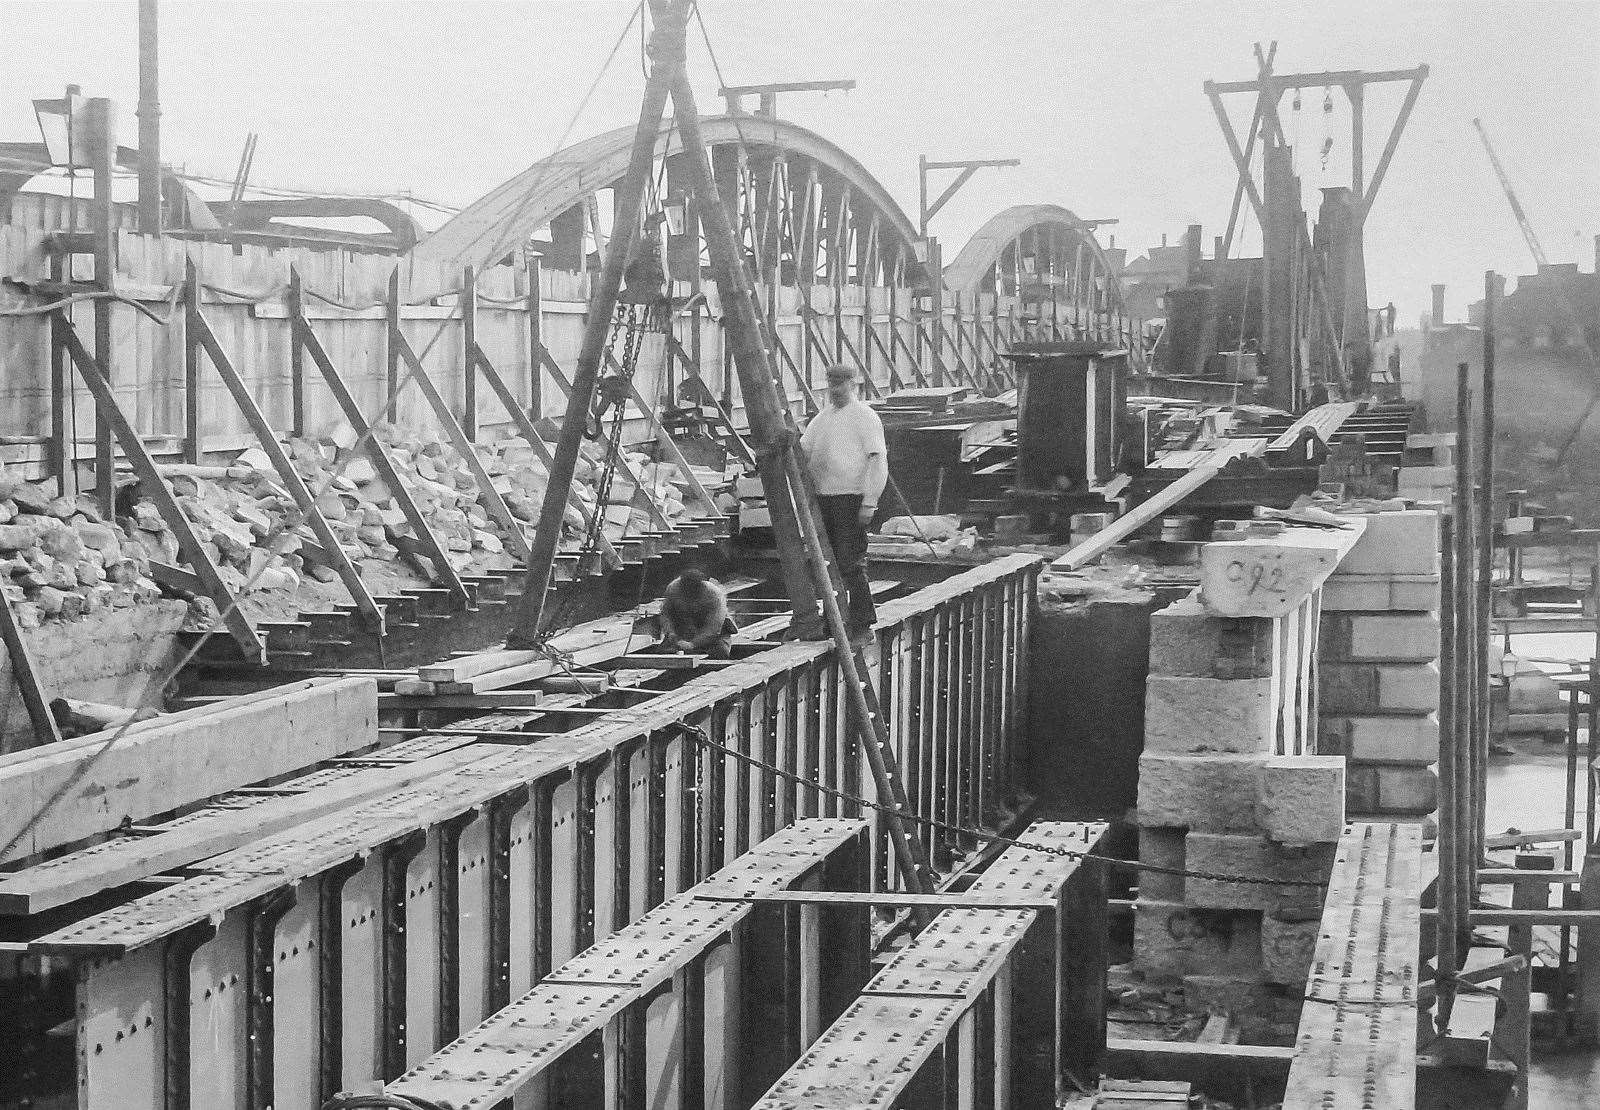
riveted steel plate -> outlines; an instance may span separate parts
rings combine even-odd
[[[750,908],[736,903],[716,903],[690,898],[665,903],[644,917],[594,945],[553,971],[548,982],[653,988],[697,955],[711,940],[727,932]]]
[[[888,996],[859,998],[766,1093],[756,1104],[757,1110],[888,1110],[955,1027],[970,1003]]]
[[[366,758],[393,761],[414,762],[453,750],[471,742],[470,738],[457,735],[420,735],[407,737],[373,752],[367,753]],[[459,725],[451,725],[451,729],[459,729]]]
[[[1371,1110],[1412,1104],[1416,1079],[1416,977],[1421,925],[1419,905],[1421,834],[1418,827],[1362,823],[1349,826],[1340,840],[1322,917],[1284,1104],[1314,1106],[1328,1110]]]
[[[100,913],[33,941],[29,951],[84,954],[101,953],[119,954],[132,951],[197,923],[219,916],[227,908],[235,907],[282,886],[278,876],[242,875],[201,875]]]
[[[924,995],[974,999],[998,972],[1037,915],[1035,910],[945,910],[865,986],[865,995]]]
[[[491,1107],[512,1096],[590,1034],[600,1030],[638,996],[636,991],[599,988],[593,986],[543,983],[387,1086],[386,1093],[419,1100],[444,1110],[468,1110]]]

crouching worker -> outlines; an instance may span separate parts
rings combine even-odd
[[[738,629],[728,610],[726,596],[721,586],[698,569],[690,569],[683,572],[669,584],[663,596],[658,617],[661,639],[658,649],[665,653],[702,653],[717,660],[731,658],[731,639]]]

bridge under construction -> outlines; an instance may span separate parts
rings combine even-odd
[[[1594,583],[1573,577],[1600,537],[1496,482],[1496,375],[1504,281],[1491,272],[1474,326],[1423,325],[1427,388],[1401,374],[1394,314],[1369,307],[1363,236],[1429,68],[1282,73],[1258,44],[1253,78],[1205,83],[1237,181],[1227,230],[1208,245],[1199,224],[1135,262],[1058,195],[1000,209],[949,257],[929,223],[967,182],[1017,159],[921,160],[915,216],[845,148],[779,114],[780,102],[854,81],[725,86],[715,115],[698,105],[686,42],[707,32],[691,0],[647,0],[634,7],[647,71],[636,124],[568,143],[427,230],[394,198],[249,193],[251,141],[232,184],[179,172],[160,153],[159,5],[141,0],[139,145],[117,145],[116,104],[77,88],[34,102],[43,141],[0,141],[0,679],[0,1110],[390,1110],[1309,1107],[1537,1107],[1540,1053],[1591,1051],[1600,1032],[1600,908],[1596,904],[1596,657],[1531,666],[1514,636],[1600,636]],[[882,424],[890,479],[866,532],[870,628],[799,438],[850,380]],[[1349,110],[1352,177],[1308,213],[1284,103],[1318,87]],[[1498,832],[1494,786],[1518,734],[1559,741],[1548,826]],[[674,640],[671,607],[684,574],[711,579],[729,623],[701,643]],[[1367,173],[1368,90],[1399,97]],[[1247,215],[1262,252],[1242,255]]]

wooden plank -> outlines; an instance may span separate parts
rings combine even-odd
[[[1523,832],[1509,832],[1485,837],[1485,850],[1516,848],[1551,843],[1559,843],[1577,841],[1583,837],[1579,830],[1563,829],[1559,830],[1542,830]]]
[[[1335,402],[1313,408],[1298,419],[1269,445],[1269,450],[1282,450],[1290,447],[1301,433],[1308,428],[1315,431],[1324,444],[1328,444],[1344,423],[1360,409],[1361,404],[1352,402]]]
[[[1056,570],[1072,570],[1091,562],[1115,544],[1124,540],[1141,527],[1198,489],[1220,472],[1220,466],[1203,466],[1191,471],[1164,488],[1110,525],[1056,559],[1050,564]]]
[[[467,750],[473,741],[461,738],[461,749],[398,766],[352,769],[348,777],[332,784],[294,791],[292,780],[273,790],[280,795],[244,808],[203,810],[174,823],[171,828],[149,835],[110,840],[0,877],[0,915],[32,915],[241,847],[264,837],[295,828],[312,819],[411,786],[479,757],[479,753]]]
[[[1496,996],[1461,989],[1456,995],[1445,1034],[1436,1047],[1441,1058],[1451,1066],[1482,1068],[1488,1064],[1495,1025]],[[1468,974],[1499,962],[1502,953],[1499,948],[1477,947],[1471,949],[1461,969]],[[1490,979],[1480,985],[1491,989],[1498,986],[1499,979]]]
[[[1143,1075],[1186,1075],[1195,1070],[1202,1070],[1210,1074],[1242,1074],[1278,1077],[1287,1076],[1296,1051],[1291,1047],[1163,1041],[1126,1038],[1107,1038],[1107,1067],[1119,1071],[1134,1071]]]
[[[1574,909],[1554,907],[1542,909],[1503,908],[1498,907],[1475,907],[1469,911],[1470,925],[1477,926],[1562,925],[1600,927],[1600,909]],[[1426,908],[1421,911],[1422,918],[1430,922],[1437,917],[1437,909]]]
[[[378,743],[376,684],[366,679],[317,680],[286,694],[269,695],[238,706],[165,715],[131,727],[118,738],[115,730],[84,738],[85,744],[35,750],[0,761],[0,796],[8,801],[0,810],[0,842],[5,859],[17,859],[113,830],[126,820],[139,821],[224,792],[313,765],[319,761]]]

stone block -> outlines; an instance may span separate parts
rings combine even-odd
[[[1139,861],[1165,868],[1183,869],[1185,830],[1178,828],[1151,828],[1141,827],[1139,831]],[[1167,901],[1182,901],[1184,877],[1180,874],[1140,870],[1137,888],[1141,897]]]
[[[1439,745],[1439,726],[1437,714],[1416,716],[1326,715],[1319,722],[1319,749],[1325,753],[1340,754],[1361,763],[1426,765],[1437,761]]]
[[[1278,723],[1271,678],[1229,679],[1159,676],[1151,675],[1146,684],[1144,750],[1171,752],[1203,752],[1270,753],[1273,748]]]
[[[1378,612],[1401,611],[1424,613],[1438,610],[1440,581],[1438,575],[1396,575],[1350,574],[1340,572],[1330,576],[1324,584],[1321,597],[1321,605],[1324,612]]]
[[[1253,976],[1187,975],[1183,977],[1184,1005],[1187,1010],[1200,1013],[1243,1014],[1257,1013],[1270,1006],[1273,1000],[1273,990],[1263,978]]]
[[[1437,777],[1431,768],[1424,766],[1379,766],[1355,764],[1347,768],[1347,785],[1346,808],[1352,818],[1374,816],[1423,816],[1433,811],[1437,804]]]
[[[1316,755],[1312,756],[1273,756],[1266,761],[1261,804],[1258,811],[1261,829],[1272,841],[1287,845],[1305,845],[1338,841],[1345,822],[1345,760],[1342,756]]]
[[[1339,569],[1342,574],[1434,575],[1440,573],[1439,514],[1427,509],[1409,509],[1405,511],[1363,514],[1367,529],[1347,554]],[[1399,486],[1434,487],[1448,486],[1453,476],[1431,475],[1420,481],[1407,481],[1403,467]]]
[[[1184,828],[1223,832],[1257,832],[1257,809],[1262,789],[1266,756],[1226,754],[1194,755],[1146,752],[1139,759],[1138,821],[1141,825]]]
[[[1432,663],[1341,663],[1324,661],[1320,669],[1319,704],[1323,711],[1334,714],[1387,713],[1430,713],[1438,710],[1440,678],[1437,666]]]
[[[1446,465],[1399,466],[1396,477],[1397,488],[1401,490],[1419,488],[1448,489],[1453,486],[1456,476],[1454,467]],[[1373,517],[1399,515],[1401,514],[1368,514],[1369,525]]]
[[[1295,919],[1268,913],[1263,915],[1261,926],[1262,956],[1262,970],[1265,978],[1272,983],[1298,987],[1304,986],[1313,962],[1321,924],[1317,918]]]
[[[1193,595],[1152,613],[1150,620],[1149,674],[1163,676],[1232,679],[1270,676],[1275,656],[1274,620],[1263,618],[1221,618],[1210,615]]]
[[[1186,866],[1192,873],[1185,880],[1185,902],[1199,908],[1280,910],[1286,907],[1316,907],[1322,893],[1318,885],[1288,885],[1300,882],[1325,884],[1331,870],[1335,847],[1332,843],[1303,846],[1282,846],[1262,836],[1190,832],[1186,840]],[[1195,877],[1194,872],[1275,880],[1269,883]]]
[[[1251,976],[1258,974],[1261,957],[1261,916],[1259,912],[1198,909],[1181,903],[1140,898],[1135,902],[1135,963],[1149,974]]]
[[[1319,650],[1324,664],[1331,662],[1430,662],[1438,659],[1440,630],[1437,614],[1431,613],[1375,613],[1331,613],[1324,616],[1319,629]]]

